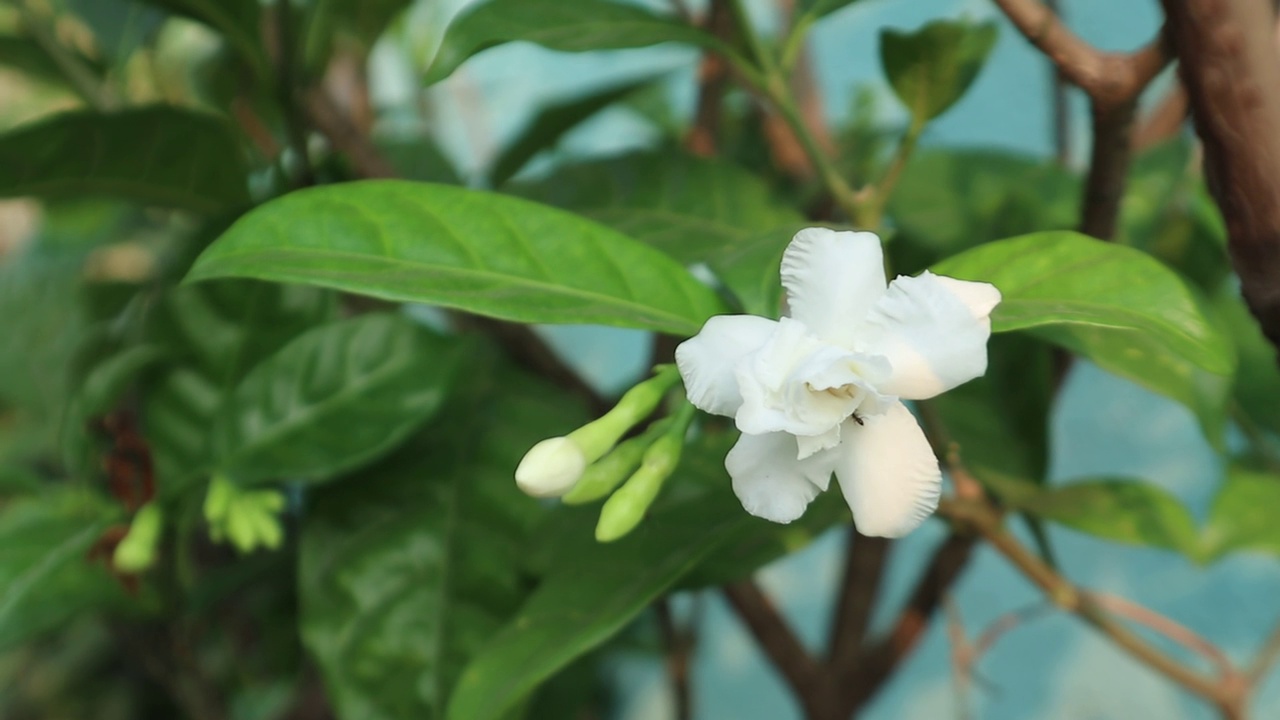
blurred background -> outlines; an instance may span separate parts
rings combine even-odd
[[[653,119],[666,112],[682,118],[692,112],[698,52],[670,47],[566,55],[517,42],[485,52],[444,82],[423,92],[419,78],[429,51],[466,0],[418,0],[374,48],[368,73],[380,134],[391,139],[428,132],[464,179],[474,179],[542,107],[626,81],[665,76],[660,96],[605,110],[564,137],[555,152],[541,155],[521,174],[534,179],[561,161],[651,146],[662,139]],[[945,621],[934,623],[920,648],[864,714],[874,720],[955,718],[958,692],[969,693],[974,717],[995,719],[1196,718],[1213,716],[1202,704],[1132,660],[1069,616],[1047,612],[1012,629],[983,657],[971,687],[957,687],[948,633],[976,634],[1007,612],[1040,605],[1041,594],[987,547],[981,548],[957,587]],[[928,128],[921,146],[991,148],[1047,159],[1054,154],[1051,67],[986,0],[863,0],[834,16],[812,34],[812,53],[826,113],[838,127],[857,121],[879,128],[899,128],[906,119],[880,74],[877,38],[882,27],[912,29],[939,16],[994,20],[1001,25],[997,49],[975,85],[959,104]],[[1072,370],[1052,416],[1051,480],[1062,483],[1087,475],[1134,475],[1159,483],[1202,518],[1224,467],[1185,408],[1080,361]],[[1273,558],[1239,553],[1203,568],[1171,552],[1115,545],[1049,526],[1063,571],[1080,584],[1123,595],[1182,621],[1236,657],[1248,657],[1280,611],[1280,574]],[[691,673],[695,712],[699,719],[800,717],[789,693],[716,592],[680,595],[674,606],[683,617],[697,617],[700,629]],[[806,640],[816,643],[823,637],[840,572],[841,531],[835,530],[798,554],[767,567],[759,578]],[[116,232],[130,212],[108,203],[75,203],[47,210],[25,201],[0,202],[0,259],[35,238],[52,247],[91,246],[95,234]],[[649,340],[642,332],[559,326],[540,330],[602,390],[616,393],[640,376]],[[1160,11],[1156,1],[1062,0],[1060,10],[1074,31],[1101,49],[1130,50],[1146,43],[1159,27]],[[610,664],[621,697],[618,720],[660,720],[674,716],[661,662],[645,654],[620,652]],[[193,22],[167,22],[140,81],[160,100],[184,85],[165,76],[191,66],[188,60],[215,47],[208,31]],[[8,128],[74,103],[63,87],[0,68],[0,126]],[[943,535],[939,524],[931,524],[895,545],[876,631],[889,621],[912,580],[911,573]],[[0,297],[0,344],[10,323],[39,322],[45,330],[43,354],[26,353],[30,363],[53,368],[67,354],[57,307],[20,308]],[[81,12],[105,14],[121,53],[151,28],[148,9],[126,0],[65,0]],[[1090,150],[1084,98],[1071,91],[1067,163],[1079,170]],[[1280,673],[1273,673],[1254,704],[1256,718],[1280,718]],[[0,389],[8,395],[54,393],[56,389],[4,381],[43,375],[28,368],[0,373]],[[99,271],[114,276],[136,272],[137,258],[102,255],[94,260]],[[0,693],[23,681],[17,657],[0,657]],[[760,23],[770,22],[765,0],[756,3]],[[1159,99],[1167,76],[1146,97]]]

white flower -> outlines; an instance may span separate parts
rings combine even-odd
[[[899,277],[886,286],[880,240],[875,234],[811,228],[797,234],[785,252],[780,271],[791,315],[778,321],[746,315],[712,317],[697,335],[677,347],[676,359],[690,402],[706,412],[734,418],[742,436],[725,459],[734,490],[748,513],[783,524],[798,518],[834,472],[859,530],[866,535],[897,537],[910,532],[937,508],[941,481],[940,468],[920,426],[901,401],[927,399],[986,373],[990,314],[1001,298],[995,286],[923,273],[917,277]]]

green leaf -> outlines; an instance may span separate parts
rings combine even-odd
[[[410,180],[455,185],[464,184],[452,163],[437,144],[433,138],[426,134],[418,137],[383,137],[375,138],[375,142],[381,152],[392,164],[398,176]]]
[[[1280,506],[1280,475],[1253,470],[1234,464],[1228,471],[1227,476],[1214,501],[1201,539],[1203,560],[1209,562],[1233,551],[1260,551],[1280,556],[1280,524],[1275,523],[1274,510]]]
[[[1223,328],[1235,342],[1239,358],[1239,366],[1232,389],[1233,396],[1241,411],[1250,421],[1275,433],[1280,433],[1280,370],[1277,363],[1276,348],[1264,337],[1256,320],[1249,311],[1234,287],[1219,294],[1214,300],[1214,308]]]
[[[241,483],[277,478],[323,479],[372,459],[394,447],[440,407],[462,357],[457,345],[427,332],[402,315],[371,314],[317,328],[301,335],[252,370],[223,404],[211,433],[216,467]]]
[[[1080,181],[1060,165],[1050,160],[990,149],[928,149],[913,154],[891,196],[888,209],[897,232],[886,248],[898,272],[914,273],[946,257],[989,241],[1037,231],[1075,228],[1079,219]]]
[[[540,151],[551,148],[568,132],[606,108],[615,104],[655,83],[656,78],[647,78],[642,80],[614,86],[563,102],[543,107],[518,136],[505,148],[494,162],[489,173],[490,185],[500,186],[514,175]]]
[[[65,74],[59,66],[41,46],[32,38],[21,35],[0,34],[0,66],[5,66],[41,81],[66,84],[67,80]],[[100,73],[103,69],[70,47],[64,46],[63,50],[73,54],[77,61],[92,69],[94,73]]]
[[[645,47],[666,42],[677,42],[724,50],[725,46],[713,36],[671,18],[657,15],[639,7],[603,0],[489,0],[466,11],[449,26],[435,59],[426,74],[425,82],[432,85],[450,75],[470,57],[486,49],[511,41],[532,42],[552,50],[568,52]]]
[[[513,185],[509,191],[531,199],[573,210],[654,246],[684,263],[698,262],[741,246],[765,230],[782,226],[794,227],[805,222],[800,212],[777,198],[763,180],[733,164],[668,151],[634,153],[610,159],[564,167],[543,180]]]
[[[797,223],[790,226],[783,226],[760,233],[732,246],[710,258],[707,262],[720,279],[736,296],[745,312],[772,318],[779,317],[782,297],[781,273],[781,261],[786,248],[796,233],[806,227],[811,227],[814,223]]]
[[[260,41],[262,31],[260,26],[261,6],[258,0],[143,0],[175,14],[182,15],[206,24],[223,35],[240,56],[253,67],[259,78],[265,80],[268,76],[266,55]]]
[[[1181,356],[1212,373],[1226,375],[1234,370],[1235,358],[1228,341],[1206,318],[1195,296],[1175,273],[1144,253],[1072,232],[1042,232],[986,244],[934,265],[935,273],[993,284],[1002,291],[1003,300],[992,315],[994,333],[1058,325],[1078,326],[1128,331],[1147,337],[1161,351]]]
[[[883,69],[896,95],[908,108],[916,122],[924,122],[939,116],[959,100],[978,75],[997,39],[997,26],[990,22],[980,24],[943,20],[936,20],[911,33],[888,29],[882,30],[880,36],[880,52]]]
[[[810,17],[814,19],[819,19],[853,4],[859,0],[800,0],[796,8],[796,12]]]
[[[182,498],[192,480],[208,470],[210,459],[210,431],[223,398],[221,386],[203,374],[187,366],[179,366],[165,371],[147,384],[143,393],[144,401],[142,416],[144,437],[149,441],[154,459],[157,491],[163,499]]]
[[[1049,347],[1028,337],[1015,335],[998,335],[991,338],[988,348],[989,364],[985,375],[962,385],[931,400],[953,441],[957,443],[966,468],[981,480],[993,473],[1043,483],[1046,474],[1049,452],[1048,423],[1054,391],[1052,360]]]
[[[1033,493],[1005,498],[1012,507],[1036,517],[1061,524],[1087,534],[1121,543],[1172,550],[1194,558],[1198,556],[1198,534],[1194,519],[1179,500],[1160,487],[1139,480],[1125,479],[1097,479],[1078,481]]]
[[[10,648],[36,635],[59,627],[80,613],[119,598],[121,593],[108,573],[100,566],[93,566],[85,555],[117,515],[109,506],[79,492],[67,490],[12,501],[0,508],[0,648]]]
[[[245,206],[249,201],[246,183],[247,170],[237,140],[228,125],[214,116],[175,108],[151,107],[104,114],[90,111],[68,112],[0,135],[0,197],[28,196],[59,198],[91,195],[106,196],[203,213],[216,213]]]
[[[374,466],[318,490],[303,524],[299,568],[302,637],[308,650],[316,657],[340,717],[381,720],[441,718],[452,688],[466,663],[517,608],[525,592],[520,573],[533,525],[544,512],[539,502],[519,493],[512,478],[513,469],[529,446],[549,435],[566,433],[585,419],[580,409],[563,401],[562,393],[531,378],[506,371],[495,373],[488,355],[482,355],[472,379],[486,382],[454,399],[443,419],[425,429],[401,451]]]
[[[563,534],[559,552],[543,581],[511,621],[484,648],[461,675],[446,715],[452,720],[490,720],[503,717],[543,681],[620,631],[653,601],[694,568],[711,552],[741,533],[746,515],[738,505],[735,512],[728,512],[722,497],[703,498],[650,515],[635,531],[617,542],[602,544],[594,542],[595,508],[577,508],[565,511],[571,531]]]
[[[391,300],[434,304],[521,322],[602,324],[692,335],[708,317],[724,311],[720,300],[675,261],[614,231],[565,212],[515,198],[454,187],[396,181],[368,181],[299,191],[267,204],[243,217],[198,259],[187,280],[235,276],[314,284]]]

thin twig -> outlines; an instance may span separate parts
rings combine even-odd
[[[315,180],[307,142],[307,129],[302,110],[298,106],[297,88],[299,84],[296,65],[297,48],[295,34],[297,29],[290,0],[276,0],[273,7],[274,13],[273,23],[276,34],[275,43],[277,52],[275,81],[277,97],[284,122],[288,144],[297,164],[294,180],[296,186],[308,186],[314,184]]]
[[[1221,675],[1231,675],[1234,671],[1232,663],[1219,648],[1195,632],[1171,619],[1143,606],[1121,597],[1103,593],[1087,591],[1080,591],[1087,594],[1093,603],[1113,614],[1130,620],[1159,633],[1190,650],[1203,656],[1216,666]]]
[[[1074,614],[1107,636],[1125,652],[1194,693],[1225,707],[1239,700],[1224,689],[1224,685],[1174,660],[1116,621],[1092,595],[1079,589],[1057,573],[1032,552],[1025,548],[1003,527],[1000,515],[986,501],[963,501],[947,499],[940,504],[939,513],[977,532],[1038,586],[1055,605]]]
[[[1052,130],[1056,160],[1062,165],[1066,165],[1071,159],[1071,127],[1066,78],[1057,66],[1053,65],[1051,76],[1051,94]],[[1060,0],[1047,0],[1047,8],[1057,17],[1061,17]]]

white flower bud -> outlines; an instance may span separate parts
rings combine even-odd
[[[527,494],[536,497],[559,497],[572,489],[582,476],[587,466],[587,460],[581,447],[571,439],[564,437],[558,437],[544,440],[536,444],[526,453],[516,470],[515,477],[518,487]]]

